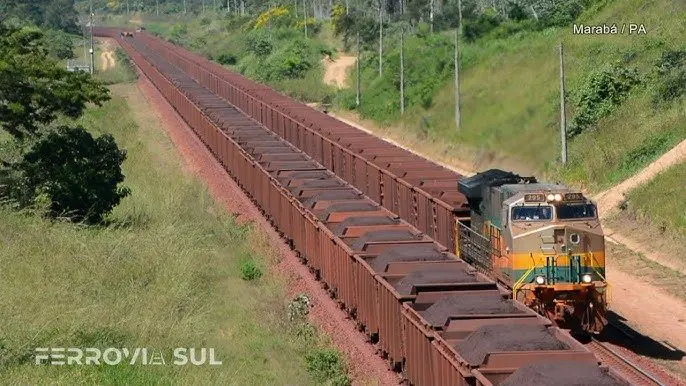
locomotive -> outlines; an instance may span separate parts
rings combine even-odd
[[[561,185],[540,183],[533,177],[524,177],[502,170],[492,169],[458,181],[458,190],[467,197],[470,209],[470,219],[458,220],[456,235],[458,256],[493,278],[511,291],[513,298],[519,300],[560,326],[598,334],[607,323],[605,316],[607,305],[606,295],[608,286],[605,275],[605,248],[603,231],[597,213],[596,205],[581,193]]]

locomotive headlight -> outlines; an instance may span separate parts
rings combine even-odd
[[[539,275],[535,277],[535,282],[539,285],[544,285],[545,283],[545,279],[544,277]]]
[[[572,233],[569,238],[570,242],[575,245],[578,245],[580,242],[580,238],[579,234],[576,233]]]
[[[592,282],[592,278],[591,274],[584,274],[582,277],[582,282],[585,283],[590,283]]]
[[[562,195],[560,194],[555,194],[554,197],[555,201],[562,201]]]
[[[554,201],[555,199],[555,195],[553,194],[548,194],[547,196],[547,200],[550,201]]]

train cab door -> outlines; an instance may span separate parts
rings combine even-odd
[[[490,256],[491,268],[495,274],[499,276],[505,274],[503,273],[507,271],[504,266],[505,260],[502,253],[502,233],[501,229],[492,224],[489,224],[488,234],[490,249],[489,254]]]

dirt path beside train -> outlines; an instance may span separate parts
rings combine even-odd
[[[345,86],[348,69],[355,65],[356,61],[356,56],[344,55],[340,53],[335,60],[330,60],[327,56],[322,60],[324,64],[325,70],[324,78],[323,79],[324,83],[341,88]]]
[[[372,384],[393,385],[399,383],[399,377],[388,369],[384,361],[376,355],[374,347],[367,343],[364,335],[356,329],[354,324],[328,295],[291,250],[234,181],[230,178],[221,165],[207,149],[159,92],[145,77],[141,76],[137,83],[141,93],[129,102],[136,104],[149,104],[155,119],[160,121],[185,161],[185,167],[207,183],[210,193],[226,210],[238,216],[239,222],[253,222],[258,230],[267,235],[269,244],[273,250],[281,256],[280,263],[274,269],[289,280],[289,295],[307,293],[314,305],[310,312],[310,320],[319,329],[328,335],[336,346],[345,354],[355,384]]]

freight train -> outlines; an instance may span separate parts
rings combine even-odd
[[[512,291],[512,296],[559,325],[592,333],[599,333],[607,323],[605,316],[607,304],[606,294],[608,286],[605,275],[605,253],[604,236],[595,205],[581,193],[561,185],[540,183],[533,177],[522,177],[513,173],[496,169],[492,169],[458,181],[458,190],[467,197],[470,209],[470,220],[457,220],[456,236],[458,256],[484,272]]]

